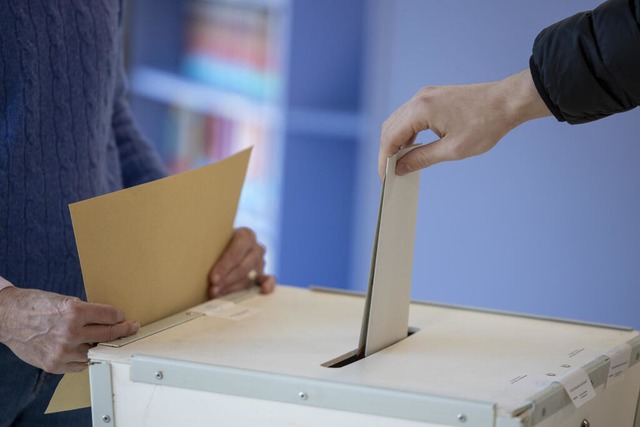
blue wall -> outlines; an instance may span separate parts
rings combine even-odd
[[[441,164],[422,172],[413,279],[413,298],[618,324],[640,328],[640,141],[640,111],[636,110],[590,124],[572,127],[549,118],[527,123],[506,136],[498,146],[486,155],[453,163]],[[474,2],[413,0],[370,0],[365,103],[370,124],[358,155],[356,201],[357,220],[353,233],[351,288],[364,289],[368,272],[379,191],[376,168],[379,131],[382,121],[422,86],[478,82],[500,79],[527,66],[533,39],[542,28],[562,18],[599,4],[594,1],[542,1],[514,2],[509,0]],[[417,142],[433,141],[434,136],[427,132]]]
[[[279,282],[303,286],[320,285],[346,288],[349,284],[354,183],[353,159],[357,156],[358,125],[357,112],[360,106],[360,93],[365,0],[324,0],[320,2],[311,0],[292,1],[291,40],[289,52],[287,122],[283,177],[281,228],[278,276]]]

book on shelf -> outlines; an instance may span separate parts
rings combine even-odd
[[[281,50],[272,33],[278,17],[270,8],[223,1],[214,1],[192,0],[188,9],[184,51],[181,67],[181,71],[185,76],[215,87],[219,87],[261,100],[276,100],[281,91],[281,74],[279,68]]]
[[[171,171],[176,173],[191,169],[213,161],[221,160],[245,148],[253,146],[254,152],[248,174],[248,179],[266,179],[269,174],[269,164],[268,159],[272,157],[271,152],[277,148],[267,125],[261,122],[239,121],[216,115],[206,114],[173,104],[169,109],[165,125],[162,142],[159,147],[161,155]]]
[[[272,1],[184,0],[187,6],[184,25],[184,38],[178,72],[141,65],[136,68],[132,81],[136,94],[148,97],[165,105],[162,138],[157,143],[161,155],[172,173],[177,173],[220,160],[251,146],[253,150],[235,224],[253,227],[261,242],[268,248],[267,263],[276,269],[275,256],[277,252],[281,183],[282,130],[280,109],[284,74],[282,65],[284,16]]]

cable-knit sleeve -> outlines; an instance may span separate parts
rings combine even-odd
[[[536,37],[530,62],[530,67],[536,88],[548,107],[558,120],[576,124],[596,120],[615,113],[632,109],[640,104],[640,0],[609,0],[592,11],[576,14],[545,29]]]
[[[164,177],[168,174],[166,169],[156,150],[142,135],[134,120],[127,97],[127,81],[122,61],[122,54],[118,60],[117,79],[112,120],[112,126],[118,149],[122,172],[123,185],[129,187]]]

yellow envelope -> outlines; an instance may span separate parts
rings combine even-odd
[[[88,302],[111,304],[123,310],[127,319],[138,320],[142,326],[207,301],[208,274],[213,264],[223,252],[232,235],[234,221],[251,151],[247,149],[222,161],[159,180],[69,205],[71,214]],[[56,412],[90,406],[88,370],[78,374],[66,374],[58,387],[46,412]]]

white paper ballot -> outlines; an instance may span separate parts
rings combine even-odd
[[[395,172],[397,159],[416,146],[412,146],[398,152],[387,160],[386,175],[383,185],[376,232],[374,242],[368,289],[358,350],[358,357],[366,357],[407,337],[410,297],[419,183],[420,175],[414,172],[404,176],[397,176]]]

